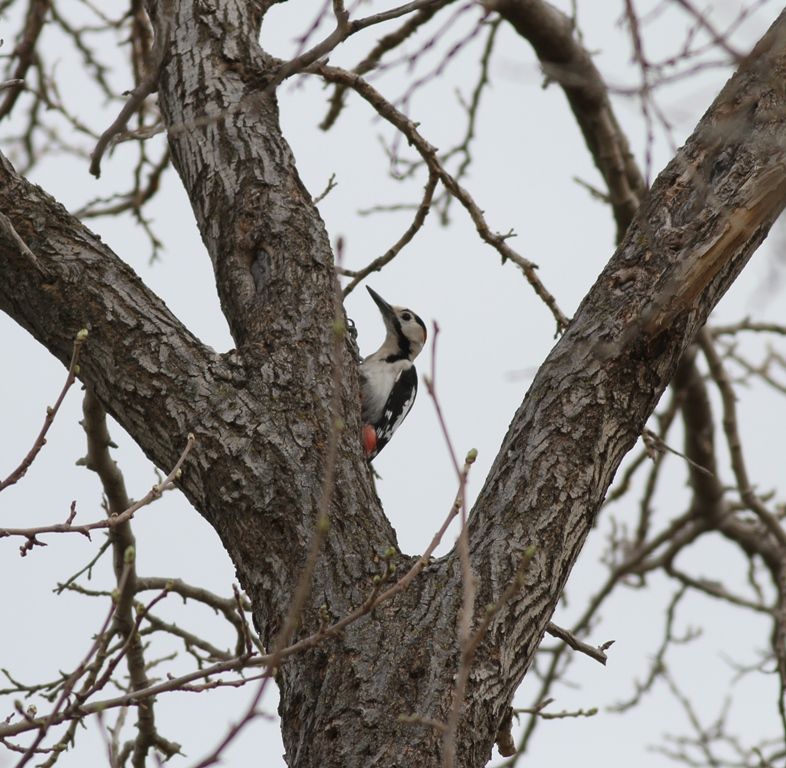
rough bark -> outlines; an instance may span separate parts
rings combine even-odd
[[[344,420],[331,513],[333,524],[318,564],[301,631],[315,628],[321,608],[336,619],[367,596],[380,556],[396,539],[378,504],[360,449],[356,376],[351,343],[343,347],[340,413],[330,414],[330,336],[335,311],[332,262],[325,230],[300,180],[279,127],[274,97],[261,93],[271,63],[256,46],[260,8],[239,0],[161,4],[151,8],[163,57],[159,94],[176,162],[213,264],[219,292],[239,352],[220,356],[200,343],[105,245],[38,188],[19,178],[5,160],[0,167],[0,292],[0,306],[64,363],[79,328],[91,329],[80,372],[107,408],[158,466],[172,467],[190,431],[199,438],[180,483],[188,498],[215,528],[233,560],[267,641],[281,621],[307,550],[319,501],[327,435],[335,415]],[[526,548],[537,548],[522,589],[497,613],[474,662],[457,744],[460,766],[485,765],[507,705],[529,664],[612,477],[672,376],[682,351],[761,241],[786,202],[786,105],[781,85],[786,75],[786,18],[782,15],[716,100],[689,141],[659,177],[622,243],[538,374],[514,419],[471,517],[470,544],[479,613],[511,584]],[[279,677],[285,746],[291,766],[437,766],[440,761],[440,732],[429,725],[400,722],[399,714],[446,720],[457,663],[456,619],[463,589],[458,559],[454,552],[431,565],[409,590],[352,626],[342,636],[286,662]]]

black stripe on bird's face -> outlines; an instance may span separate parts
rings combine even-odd
[[[396,335],[399,355],[393,359],[408,359],[411,354],[411,343],[409,339],[403,332],[399,319],[394,315],[392,318],[392,324]],[[388,359],[391,363],[390,357]]]

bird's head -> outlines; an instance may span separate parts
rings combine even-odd
[[[414,360],[423,348],[427,337],[426,326],[419,316],[409,309],[391,305],[372,289],[367,286],[367,290],[378,307],[382,315],[387,331],[387,335],[384,347],[389,347],[391,355]]]

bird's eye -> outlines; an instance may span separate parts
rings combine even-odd
[[[412,319],[412,315],[408,312],[404,312],[401,317],[405,321],[409,321]]]

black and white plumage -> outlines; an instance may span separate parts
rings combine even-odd
[[[362,408],[363,444],[368,460],[373,459],[383,448],[408,414],[414,402],[417,391],[417,374],[413,362],[424,346],[427,334],[425,324],[416,314],[407,308],[392,306],[383,300],[375,291],[367,287],[368,291],[380,310],[386,327],[386,338],[378,350],[364,359],[360,367]]]

